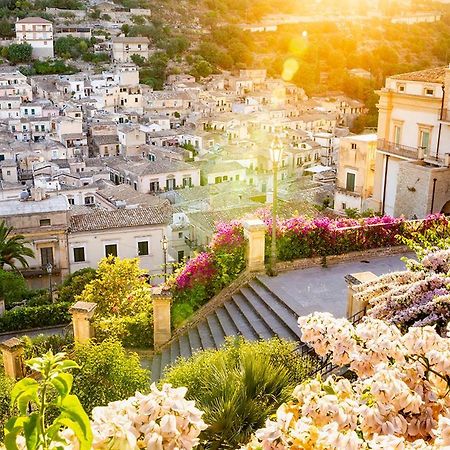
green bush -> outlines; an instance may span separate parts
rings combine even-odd
[[[150,374],[148,370],[142,368],[137,354],[126,352],[119,342],[110,339],[98,344],[93,343],[76,346],[71,358],[79,364],[81,368],[74,378],[73,393],[77,395],[88,414],[97,406],[105,405],[109,402],[120,400],[134,395],[136,391],[147,392],[150,384]]]
[[[148,313],[144,313],[138,313],[132,316],[118,316],[98,317],[95,321],[96,338],[100,341],[112,338],[121,342],[124,347],[131,348],[151,348],[153,345],[153,317]]]
[[[15,309],[7,311],[4,314],[0,319],[0,332],[14,331],[32,328],[65,324],[70,322],[71,316],[68,310],[71,305],[70,303],[59,303],[48,305],[27,307],[19,307]]]
[[[187,302],[182,303],[174,303],[171,309],[171,320],[173,328],[177,328],[181,326],[189,317],[191,317],[194,312],[194,308],[193,305]]]
[[[212,448],[237,448],[248,441],[253,432],[263,425],[267,417],[274,413],[281,404],[289,399],[294,387],[305,380],[311,368],[311,361],[295,352],[297,343],[275,339],[266,341],[248,342],[240,338],[228,339],[224,347],[218,350],[210,350],[197,353],[189,359],[180,358],[175,365],[166,370],[161,383],[170,383],[176,387],[188,387],[187,398],[195,400],[196,406],[205,412],[204,419],[210,427],[202,433],[201,438],[206,439]]]
[[[7,271],[0,269],[0,299],[4,299],[8,309],[12,304],[22,301],[27,295],[29,291],[28,287],[25,280],[22,275],[15,272]]]
[[[3,367],[0,367],[0,442],[2,442],[4,438],[4,425],[12,415],[10,410],[11,396],[11,390],[14,385],[14,381],[7,377],[4,372]]]
[[[70,352],[74,345],[73,335],[70,333],[66,333],[62,335],[40,335],[31,338],[27,336],[23,336],[21,339],[25,347],[24,351],[26,360],[40,356],[46,353],[50,350],[55,354],[59,352],[63,352],[67,353]]]
[[[59,301],[64,302],[75,302],[75,297],[82,293],[86,285],[96,278],[97,278],[97,272],[94,268],[87,268],[81,269],[71,274],[65,279],[63,283],[58,289],[58,295]]]
[[[5,52],[6,54],[4,55],[10,62],[14,64],[28,62],[31,60],[32,54],[32,49],[31,45],[27,43],[21,44],[12,44],[6,48]]]

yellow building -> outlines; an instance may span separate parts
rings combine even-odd
[[[432,212],[450,212],[450,117],[448,110],[450,103],[450,68],[442,67],[387,77],[385,87],[377,92],[380,96],[379,104],[378,139],[376,155],[373,198],[368,202],[368,206],[382,213],[398,216],[403,215],[407,217],[423,217]]]
[[[363,135],[349,136],[341,139],[338,158],[336,188],[334,203],[335,210],[344,212],[346,208],[355,208],[361,211],[367,209],[366,205],[366,201],[373,193],[375,161],[375,157],[377,142],[377,134],[367,134]]]

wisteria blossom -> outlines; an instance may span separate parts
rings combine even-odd
[[[450,386],[450,338],[440,336],[433,327],[412,328],[404,335],[399,329],[380,320],[368,317],[355,326],[345,319],[337,319],[327,313],[316,313],[299,319],[303,341],[312,346],[317,353],[322,355],[331,354],[333,362],[338,366],[348,366],[358,378],[354,381],[332,375],[325,380],[313,379],[295,388],[292,401],[281,406],[274,417],[267,419],[265,427],[257,431],[252,441],[245,448],[249,450],[260,448],[264,450],[305,449],[323,450],[328,449],[346,450],[385,449],[409,450],[414,449],[448,449],[450,445],[450,399],[448,394]]]

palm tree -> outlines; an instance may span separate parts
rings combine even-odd
[[[28,267],[28,263],[25,257],[34,257],[34,253],[32,249],[26,246],[27,242],[24,236],[19,234],[12,235],[13,228],[6,225],[5,221],[0,223],[0,268],[3,269],[5,265],[17,271],[16,262],[18,262],[24,267]]]

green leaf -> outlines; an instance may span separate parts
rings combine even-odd
[[[73,380],[73,376],[69,373],[60,373],[55,377],[50,380],[50,381],[55,388],[62,397],[64,397],[70,393],[72,386]]]
[[[26,442],[27,449],[34,449],[38,448],[39,432],[39,428],[38,424],[40,416],[38,412],[34,412],[26,419],[28,419],[24,424],[23,429],[24,427],[24,434]]]
[[[64,371],[70,369],[76,368],[80,368],[78,364],[75,362],[71,360],[65,360],[60,363],[59,364],[59,369]]]
[[[67,418],[71,421],[77,423],[76,429],[72,428],[80,442],[80,450],[89,450],[93,439],[92,433],[88,416],[84,410],[77,396],[73,395],[68,395],[60,401],[59,406],[62,412],[57,421],[61,421]]]
[[[92,435],[86,437],[82,427],[78,423],[71,419],[67,417],[61,417],[56,420],[54,424],[59,426],[58,428],[62,427],[66,427],[71,429],[75,434],[78,440],[80,446],[80,450],[90,450],[92,442]]]
[[[17,437],[23,429],[25,423],[28,419],[28,417],[11,417],[5,425],[5,436],[4,443],[7,450],[18,450],[18,447],[16,443],[16,439]]]
[[[21,414],[25,415],[27,411],[28,402],[33,401],[38,403],[38,391],[39,385],[37,381],[30,378],[25,378],[16,383],[11,392],[11,405],[13,406],[17,403],[18,408]]]

